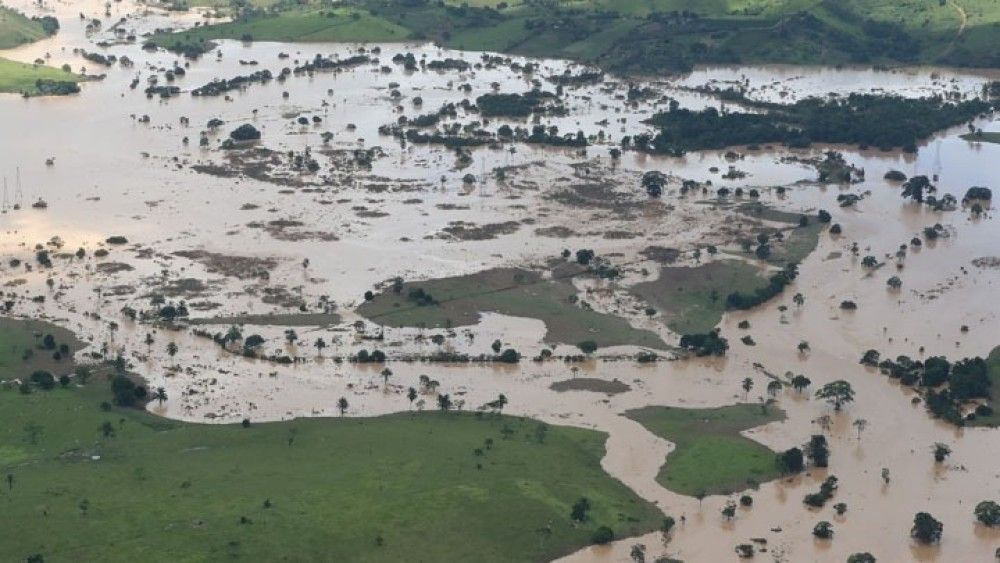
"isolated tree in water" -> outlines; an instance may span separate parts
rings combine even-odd
[[[317,350],[318,355],[322,358],[323,349],[327,347],[327,344],[324,339],[320,337],[314,342],[314,346]]]
[[[852,424],[857,428],[858,436],[858,440],[861,441],[861,436],[868,424],[868,420],[861,418],[855,420]]]
[[[816,398],[823,399],[832,405],[836,411],[840,411],[843,405],[853,401],[855,394],[852,387],[847,381],[841,380],[836,380],[825,385],[815,393]]]
[[[344,416],[349,406],[347,399],[342,397],[337,401],[337,406],[341,416]]]
[[[741,386],[745,393],[745,401],[748,400],[748,394],[753,389],[754,383],[751,378],[747,377],[742,381]]]
[[[791,380],[791,385],[796,391],[801,392],[807,387],[811,384],[811,380],[803,375],[799,374],[794,376]]]
[[[178,350],[178,347],[176,343],[172,342],[170,342],[167,346],[167,352],[169,356],[173,357],[177,354]]]
[[[1000,504],[993,501],[982,501],[975,506],[974,513],[978,521],[987,526],[991,527],[1000,526]]]
[[[915,539],[923,543],[935,543],[940,540],[943,530],[943,524],[934,518],[931,514],[924,512],[920,512],[915,515],[913,527],[911,529],[911,536]]]

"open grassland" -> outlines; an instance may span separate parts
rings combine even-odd
[[[29,64],[13,61],[0,57],[0,93],[15,93],[34,95],[41,93],[38,87],[38,80],[78,82],[82,77],[49,66]],[[0,49],[8,49],[44,38],[50,34],[42,23],[28,18],[19,12],[0,6]],[[55,29],[49,30],[54,33]]]
[[[719,260],[692,267],[681,267],[663,266],[656,280],[633,285],[632,291],[660,312],[665,323],[672,331],[679,334],[702,333],[709,331],[719,323],[726,308],[726,296],[733,292],[751,293],[768,283],[763,271],[754,265],[738,260]]]
[[[541,319],[546,325],[545,342],[571,344],[592,340],[599,346],[632,345],[663,349],[667,346],[655,333],[634,328],[624,318],[591,310],[574,301],[578,291],[569,281],[562,279],[543,279],[537,273],[516,269],[495,269],[469,275],[406,283],[396,291],[388,289],[360,306],[357,312],[372,321],[387,326],[441,328],[470,325],[478,322],[480,313],[493,312],[511,316]],[[416,296],[418,290],[431,298],[422,302]]]
[[[552,426],[509,416],[430,412],[367,418],[315,419],[249,425],[196,425],[164,420],[142,411],[100,405],[111,398],[104,375],[94,375],[86,385],[71,384],[46,391],[34,386],[28,395],[11,385],[0,386],[0,526],[11,531],[0,544],[0,560],[19,561],[36,554],[53,561],[217,561],[221,560],[368,561],[545,561],[587,545],[598,526],[611,526],[617,538],[655,529],[663,514],[602,471],[605,435],[589,430]],[[34,345],[26,325],[21,335],[4,331],[5,352],[0,379],[7,380],[39,368],[32,360],[18,363],[24,349]],[[583,522],[571,521],[571,507],[583,496],[592,506]]]
[[[499,51],[532,56],[563,57],[597,64],[610,70],[644,72],[680,71],[702,63],[885,64],[943,63],[960,66],[1000,66],[1000,3],[990,0],[951,0],[944,2],[921,0],[570,0],[542,3],[475,1],[424,2],[408,0],[349,0],[336,9],[322,10],[316,3],[294,4],[261,0],[257,9],[237,13],[237,22],[186,32],[174,37],[157,36],[153,41],[162,46],[194,45],[208,39],[252,37],[256,40],[311,41],[368,41],[434,40],[452,48]],[[335,20],[353,12],[358,23],[343,30],[323,23],[332,12]]]
[[[41,24],[26,17],[20,13],[0,5],[0,49],[8,49],[19,45],[36,41],[47,36],[46,32]]]
[[[778,477],[780,472],[776,464],[776,453],[764,446],[741,435],[741,431],[784,419],[784,412],[772,406],[764,409],[761,405],[739,404],[713,409],[688,409],[668,407],[650,407],[629,411],[625,414],[657,435],[674,443],[676,447],[668,456],[656,480],[667,489],[684,495],[713,494],[730,494]]]
[[[23,63],[0,58],[0,92],[33,95],[39,94],[38,81],[43,80],[64,82],[78,82],[82,80],[80,76],[60,69],[48,66]]]

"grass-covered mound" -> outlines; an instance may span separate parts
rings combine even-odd
[[[784,412],[774,407],[763,410],[761,405],[738,404],[714,409],[688,409],[668,407],[649,407],[628,411],[625,415],[638,422],[655,434],[674,443],[677,447],[669,454],[657,477],[658,482],[671,491],[690,496],[733,493],[778,477],[780,473],[776,463],[776,452],[741,435],[741,431],[784,419]]]
[[[515,417],[458,413],[409,413],[373,418],[313,419],[249,425],[198,425],[169,421],[138,410],[100,406],[112,398],[104,375],[93,375],[86,386],[56,384],[50,391],[33,385],[28,395],[9,383],[0,387],[0,526],[11,531],[0,544],[0,560],[19,561],[36,554],[53,561],[213,561],[235,559],[262,561],[546,561],[588,545],[599,526],[610,526],[618,538],[655,529],[663,514],[602,471],[605,435],[588,430],[553,426]],[[20,361],[24,350],[37,348],[36,338],[5,332],[0,380],[26,375],[40,365]],[[571,520],[572,506],[583,496],[591,506],[583,523]]]
[[[923,0],[751,0],[718,1],[666,0],[585,0],[546,2],[475,0],[347,0],[331,11],[359,10],[361,22],[348,40],[365,39],[373,41],[427,39],[460,49],[497,51],[533,56],[569,58],[598,64],[609,70],[651,72],[687,70],[696,64],[717,63],[731,64],[768,63],[812,64],[939,63],[960,66],[1000,66],[1000,42],[996,25],[1000,20],[1000,4],[992,0],[963,0],[959,2],[930,2]],[[318,40],[317,25],[296,22],[301,17],[321,22],[331,10],[316,0],[282,4],[271,0],[252,0],[244,9],[234,11],[237,21],[173,38],[156,37],[157,44],[185,43],[195,47],[200,39],[253,35],[254,40]],[[323,32],[328,40],[342,40],[340,31]],[[220,0],[202,0],[201,4],[220,6]],[[278,23],[261,25],[260,19],[274,19]]]
[[[583,306],[576,300],[578,290],[566,279],[543,279],[538,273],[520,269],[499,268],[468,275],[404,283],[376,295],[358,308],[357,313],[384,326],[441,328],[477,324],[481,313],[491,312],[543,320],[547,330],[544,340],[553,343],[576,344],[589,340],[601,347],[620,345],[633,345],[664,349],[666,345],[655,333],[634,328],[624,319],[615,315],[599,313]]]

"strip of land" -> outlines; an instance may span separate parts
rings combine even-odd
[[[776,462],[776,452],[741,435],[742,431],[786,418],[784,412],[776,408],[750,404],[739,404],[713,409],[688,409],[668,407],[649,407],[628,411],[625,416],[638,422],[658,436],[674,443],[676,447],[667,457],[657,477],[658,482],[671,491],[690,496],[734,493],[778,477],[780,472]]]

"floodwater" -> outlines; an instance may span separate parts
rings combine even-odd
[[[63,26],[58,36],[0,54],[27,62],[50,54],[49,64],[108,74],[73,97],[28,99],[0,94],[0,168],[13,201],[17,167],[23,187],[22,209],[0,214],[0,280],[17,295],[46,295],[44,303],[21,302],[15,314],[47,318],[76,332],[96,350],[125,351],[134,368],[171,398],[153,412],[182,420],[228,422],[334,415],[338,397],[348,397],[352,416],[434,407],[431,395],[410,404],[404,392],[427,373],[468,410],[506,393],[511,413],[608,432],[606,470],[679,521],[667,544],[659,533],[581,550],[566,561],[627,561],[631,545],[643,542],[649,556],[667,555],[688,561],[733,561],[734,545],[765,537],[768,551],[757,559],[784,561],[843,561],[853,552],[870,551],[881,561],[991,561],[1000,536],[974,523],[972,506],[1000,494],[1000,431],[956,428],[931,420],[905,389],[857,364],[869,347],[891,356],[983,356],[998,344],[1000,268],[974,267],[976,258],[1000,256],[1000,228],[991,211],[975,219],[966,210],[938,213],[902,202],[898,187],[881,179],[888,169],[938,176],[939,191],[961,197],[970,185],[1000,187],[1000,145],[971,144],[958,138],[964,127],[940,133],[910,155],[838,147],[849,162],[866,170],[866,182],[845,187],[816,185],[814,169],[782,157],[819,155],[823,147],[798,152],[769,147],[730,162],[720,150],[673,158],[626,154],[616,164],[607,156],[611,143],[577,150],[530,147],[473,149],[471,165],[458,167],[453,153],[438,147],[412,146],[378,134],[379,126],[487,92],[495,81],[503,92],[526,92],[531,80],[506,68],[406,73],[389,61],[396,52],[479,61],[479,54],[447,51],[424,45],[383,45],[378,58],[391,74],[368,64],[342,73],[317,73],[231,92],[231,98],[193,98],[186,92],[211,80],[299,64],[317,53],[348,56],[361,46],[222,42],[220,58],[207,54],[174,83],[186,91],[170,100],[146,99],[146,79],[184,61],[166,52],[146,53],[135,44],[111,46],[106,52],[131,58],[135,66],[97,69],[72,51],[112,37],[108,31],[86,34],[78,12],[142,33],[158,27],[191,25],[197,14],[165,14],[122,1],[103,19],[103,2],[51,3]],[[378,367],[335,363],[307,345],[321,336],[330,343],[326,357],[379,347],[394,358],[438,350],[425,336],[446,331],[386,328],[383,341],[362,340],[351,312],[365,291],[395,276],[422,279],[470,273],[493,267],[540,265],[564,249],[588,248],[628,263],[625,284],[643,279],[637,252],[652,244],[686,250],[735,242],[721,232],[735,220],[733,214],[675,194],[681,178],[733,187],[790,186],[785,195],[763,188],[761,201],[794,211],[829,209],[845,234],[835,238],[824,234],[786,294],[755,310],[725,315],[721,327],[732,348],[725,360],[680,360],[640,366],[627,358],[635,348],[610,348],[584,364],[522,362],[519,366],[447,365],[394,361],[387,386]],[[820,429],[813,421],[824,414],[832,416],[830,470],[763,485],[731,523],[718,514],[727,497],[696,500],[666,491],[654,479],[671,445],[621,415],[627,410],[648,405],[707,407],[739,402],[741,379],[751,376],[762,393],[768,380],[757,364],[774,373],[804,373],[818,386],[838,378],[852,382],[858,398],[841,413],[789,390],[776,399],[789,418],[748,433],[774,450],[801,444]],[[654,80],[649,86],[694,108],[718,103],[691,88],[742,83],[755,98],[788,100],[831,92],[878,91],[917,95],[953,90],[972,96],[996,74],[944,69],[883,70],[764,67],[701,69],[684,78]],[[301,300],[313,310],[322,296],[335,305],[344,322],[334,327],[298,327],[300,364],[281,366],[232,354],[187,330],[171,331],[124,319],[121,307],[148,308],[149,294],[197,279],[201,285],[180,294],[199,317],[297,311],[283,304]],[[369,170],[339,169],[326,181],[310,176],[291,186],[244,177],[228,178],[196,172],[192,164],[225,164],[217,141],[243,121],[263,131],[262,146],[280,152],[322,148],[321,132],[332,132],[331,150],[380,147],[386,152]],[[569,116],[542,118],[541,124],[617,139],[639,131],[658,103],[624,104],[628,81],[610,76],[603,83],[567,89]],[[478,326],[454,328],[444,348],[478,355],[496,338],[530,357],[541,351],[544,323],[486,313]],[[33,262],[34,247],[59,236],[65,252],[101,249],[112,234],[129,239],[100,261],[58,259],[52,271],[7,267],[7,257]],[[881,259],[934,223],[944,224],[950,236],[909,252],[900,271],[892,263],[868,275],[848,250],[852,242]],[[597,310],[614,312],[674,343],[676,336],[635,310],[622,294],[603,284],[578,284]],[[194,250],[266,261],[267,278],[242,276],[172,253]],[[623,204],[609,207],[574,206],[551,196],[595,177]],[[633,390],[612,397],[586,392],[556,393],[550,383],[580,375],[625,381]],[[455,220],[484,225],[516,220],[518,231],[486,240],[458,240],[440,235]],[[848,504],[847,514],[809,510],[800,502],[829,473],[841,480],[834,501]],[[918,548],[908,537],[913,513],[927,510],[946,525],[940,546]],[[674,181],[661,203],[634,196],[642,170],[666,171]],[[534,77],[552,91],[545,77],[578,66],[540,60]],[[283,349],[283,327],[246,327],[268,339],[268,349]],[[207,149],[198,146],[198,137],[212,117],[226,121]],[[834,523],[833,541],[815,541],[810,530],[821,519]],[[945,464],[933,464],[932,443],[947,442],[954,452]],[[854,208],[840,209],[835,198],[843,191],[867,196]],[[741,345],[741,320],[749,320],[756,347]],[[570,238],[538,236],[536,228],[572,229]],[[295,222],[288,232],[253,227],[278,220]],[[97,262],[126,264],[133,269],[111,273],[96,269]],[[903,279],[903,289],[890,293],[884,283],[894,273]],[[293,123],[298,115],[323,117],[319,126]],[[869,421],[860,441],[851,422],[860,417]],[[503,182],[485,173],[515,166]],[[748,175],[722,179],[730,164]],[[34,15],[39,9],[22,0],[12,5]],[[837,307],[846,298],[859,308],[846,314]],[[635,238],[604,237],[609,231],[630,231]],[[795,291],[807,297],[801,309],[790,302]],[[166,342],[178,343],[177,356],[167,355]],[[803,339],[812,346],[806,355],[795,348]],[[887,486],[879,476],[883,466],[892,472]],[[40,197],[49,204],[45,210],[29,207]],[[394,81],[403,98],[389,98]],[[365,336],[378,329],[362,322]]]

